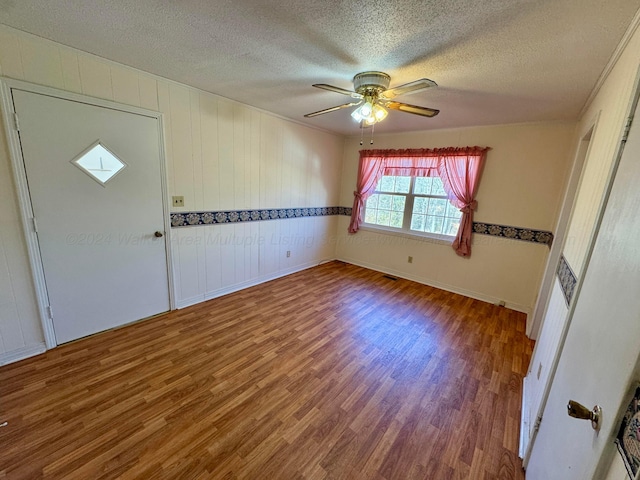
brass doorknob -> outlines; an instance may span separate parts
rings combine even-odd
[[[163,232],[157,231],[154,233],[155,237],[159,238],[163,237]]]
[[[575,401],[569,400],[567,407],[568,411],[568,415],[574,418],[590,420],[593,430],[599,430],[600,426],[600,422],[602,415],[602,408],[598,405],[594,406],[592,410]]]

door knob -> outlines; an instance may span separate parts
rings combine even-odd
[[[159,238],[163,237],[163,232],[157,231],[154,233],[155,237]]]
[[[575,418],[582,419],[590,420],[593,429],[598,431],[600,427],[600,423],[602,415],[602,408],[598,405],[594,406],[592,410],[575,401],[569,400],[567,407],[568,411],[568,415]]]

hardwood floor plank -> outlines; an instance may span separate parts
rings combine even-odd
[[[0,416],[10,425],[0,430],[0,478],[17,479],[181,479],[347,479],[352,480],[525,478],[517,455],[521,389],[534,343],[526,339],[524,314],[401,279],[391,280],[380,273],[339,262],[332,262],[210,301],[58,347],[39,356],[0,368]]]

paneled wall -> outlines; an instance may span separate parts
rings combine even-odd
[[[184,195],[185,206],[175,211],[200,211],[301,207],[338,206],[343,145],[342,137],[306,127],[259,110],[8,28],[0,25],[0,75],[162,112],[164,119],[169,195]],[[235,224],[181,227],[173,230],[172,247],[178,306],[193,303],[310,266],[335,257],[335,236],[337,219],[334,215]],[[37,312],[5,136],[3,131],[0,138],[0,363],[29,355],[43,349],[43,338]]]
[[[589,154],[586,161],[576,202],[567,235],[567,239],[563,254],[578,278],[582,275],[582,271],[598,213],[602,203],[605,190],[609,180],[613,164],[627,117],[630,113],[629,105],[639,68],[640,56],[632,46],[640,46],[640,33],[637,32],[609,75],[591,104],[580,120],[578,132],[585,131],[597,120],[591,142]],[[574,143],[577,147],[579,139],[575,139]]]
[[[575,123],[548,123],[465,128],[375,136],[374,148],[432,148],[474,145],[490,147],[477,195],[478,207],[474,221],[533,229],[553,231],[569,174],[571,141]],[[503,238],[474,234],[471,258],[462,258],[456,255],[448,243],[433,241],[422,241],[363,229],[355,235],[347,235],[348,218],[341,218],[338,230],[338,255],[341,259],[491,302],[504,301],[510,307],[530,314],[535,303],[549,249],[546,245]],[[343,170],[341,200],[343,205],[352,206],[360,148],[359,138],[349,138],[346,143]],[[408,256],[413,256],[413,263],[407,263]]]

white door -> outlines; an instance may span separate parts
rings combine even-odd
[[[618,169],[580,292],[576,300],[575,309],[527,469],[527,480],[585,480],[602,477],[614,449],[613,440],[618,427],[619,413],[628,396],[632,384],[640,380],[636,376],[640,350],[640,111],[636,108],[635,117]],[[598,403],[603,409],[603,420],[599,434],[591,428],[590,422],[569,417],[567,413],[567,404],[570,399],[581,403],[590,409]]]
[[[13,100],[20,126],[19,133],[25,167],[56,340],[59,344],[169,310],[169,293],[166,249],[164,233],[164,221],[158,119],[31,92],[12,89]]]

